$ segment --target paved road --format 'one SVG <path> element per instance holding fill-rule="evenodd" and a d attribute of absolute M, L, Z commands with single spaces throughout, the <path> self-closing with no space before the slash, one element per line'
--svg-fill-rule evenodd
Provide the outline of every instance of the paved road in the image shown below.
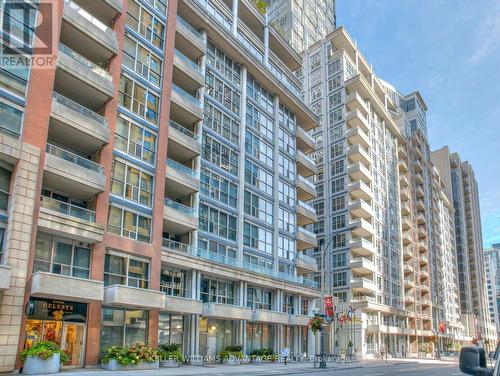
<path fill-rule="evenodd" d="M 387 375 L 412 376 L 464 376 L 459 371 L 457 363 L 453 362 L 427 361 L 406 361 L 402 362 L 389 360 L 388 365 L 381 361 L 361 361 L 355 364 L 331 365 L 326 369 L 314 369 L 312 364 L 294 364 L 287 366 L 280 364 L 229 366 L 222 366 L 218 365 L 199 367 L 185 366 L 174 369 L 162 369 L 147 371 L 135 371 L 111 372 L 98 369 L 74 370 L 63 371 L 62 376 L 134 376 L 138 375 L 151 376 L 196 376 L 200 375 L 215 376 L 270 376 L 311 375 L 324 376 L 328 375 L 343 376 L 383 376 Z"/>

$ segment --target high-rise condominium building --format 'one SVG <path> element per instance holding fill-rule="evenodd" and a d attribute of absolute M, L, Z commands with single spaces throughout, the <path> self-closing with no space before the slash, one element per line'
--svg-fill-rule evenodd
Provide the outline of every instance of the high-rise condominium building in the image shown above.
<path fill-rule="evenodd" d="M 335 0 L 271 0 L 269 7 L 269 16 L 271 23 L 296 51 L 301 52 L 305 50 L 310 46 L 324 38 L 330 33 L 334 31 L 336 26 L 335 5 Z"/>
<path fill-rule="evenodd" d="M 458 153 L 451 153 L 446 146 L 432 153 L 432 159 L 447 187 L 447 196 L 452 198 L 454 210 L 455 242 L 457 256 L 460 299 L 462 321 L 466 327 L 469 336 L 479 339 L 496 339 L 495 330 L 490 321 L 486 285 L 485 264 L 482 243 L 478 188 L 472 166 L 467 162 L 462 162 Z"/>
<path fill-rule="evenodd" d="M 289 347 L 293 353 L 315 354 L 315 339 L 307 324 L 319 295 L 318 284 L 303 275 L 317 271 L 315 260 L 302 251 L 317 245 L 315 235 L 303 227 L 316 221 L 315 209 L 303 202 L 316 196 L 314 185 L 305 178 L 317 173 L 313 160 L 307 154 L 315 150 L 315 143 L 306 131 L 318 126 L 317 117 L 302 103 L 300 83 L 291 72 L 299 68 L 302 60 L 248 0 L 233 0 L 230 6 L 218 0 L 78 0 L 52 1 L 54 14 L 55 64 L 44 69 L 18 70 L 1 66 L 0 85 L 1 262 L 0 271 L 0 371 L 9 371 L 19 366 L 18 352 L 38 340 L 54 340 L 69 356 L 64 366 L 90 366 L 98 364 L 103 348 L 137 343 L 179 343 L 187 356 L 216 355 L 228 345 L 241 345 L 247 354 L 256 349 Z M 50 18 L 50 9 L 27 0 L 19 3 L 33 15 L 11 31 L 14 40 L 32 36 L 37 17 Z M 361 237 L 374 230 L 362 219 Z M 1 12 L 12 24 L 20 13 Z M 8 51 L 17 58 L 31 49 L 27 48 Z M 361 238 L 356 240 L 361 248 L 371 250 Z M 367 282 L 359 277 L 356 281 L 362 290 Z M 392 135 L 386 145 L 393 152 Z M 356 177 L 366 170 L 360 163 Z"/>
<path fill-rule="evenodd" d="M 319 259 L 326 246 L 327 290 L 341 302 L 352 303 L 357 309 L 357 322 L 354 336 L 348 327 L 329 338 L 323 345 L 334 353 L 351 341 L 358 352 L 364 355 L 372 354 L 385 343 L 392 352 L 404 353 L 408 351 L 408 335 L 410 331 L 404 305 L 403 266 L 400 219 L 398 160 L 398 144 L 403 137 L 391 114 L 397 110 L 396 106 L 386 94 L 382 81 L 376 76 L 368 63 L 344 28 L 341 27 L 305 51 L 303 67 L 300 73 L 304 85 L 305 101 L 321 119 L 321 126 L 312 133 L 319 147 L 315 155 L 318 172 L 315 181 L 319 196 L 313 201 L 319 220 L 313 227 L 320 245 L 311 253 Z"/>
<path fill-rule="evenodd" d="M 500 244 L 496 243 L 497 244 L 492 244 L 491 248 L 485 250 L 485 260 L 487 284 L 488 302 L 489 313 L 491 322 L 496 326 L 497 337 L 500 332 L 500 318 L 499 314 L 500 310 Z"/>

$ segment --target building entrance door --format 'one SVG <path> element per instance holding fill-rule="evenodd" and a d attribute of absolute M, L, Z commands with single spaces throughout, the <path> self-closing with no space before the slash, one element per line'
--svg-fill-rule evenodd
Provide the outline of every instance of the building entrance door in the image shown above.
<path fill-rule="evenodd" d="M 68 357 L 68 361 L 64 363 L 65 367 L 83 367 L 83 355 L 85 339 L 85 324 L 65 322 L 63 326 L 62 338 L 61 345 L 61 349 L 65 352 Z"/>

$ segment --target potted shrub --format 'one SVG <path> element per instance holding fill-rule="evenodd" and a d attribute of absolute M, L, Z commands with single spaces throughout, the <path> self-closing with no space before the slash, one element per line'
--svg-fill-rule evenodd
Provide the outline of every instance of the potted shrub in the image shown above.
<path fill-rule="evenodd" d="M 241 361 L 243 357 L 242 348 L 242 346 L 237 345 L 239 346 L 228 346 L 219 354 L 220 360 L 221 358 L 222 363 L 230 365 L 237 365 L 241 364 Z"/>
<path fill-rule="evenodd" d="M 157 352 L 159 358 L 159 362 L 160 367 L 169 368 L 178 367 L 180 362 L 182 362 L 182 353 L 180 344 L 173 343 L 171 344 L 159 344 Z"/>
<path fill-rule="evenodd" d="M 53 342 L 47 341 L 40 341 L 33 345 L 31 348 L 23 350 L 20 354 L 20 358 L 24 363 L 23 370 L 23 374 L 27 374 L 31 375 L 38 374 L 49 374 L 58 373 L 60 368 L 60 364 L 65 362 L 68 359 L 66 354 Z"/>
<path fill-rule="evenodd" d="M 278 360 L 278 355 L 274 353 L 273 349 L 268 349 L 264 348 L 264 349 L 254 349 L 250 355 L 251 362 L 255 363 L 259 363 L 263 361 L 268 362 L 274 362 Z"/>
<path fill-rule="evenodd" d="M 112 371 L 125 370 L 140 370 L 155 369 L 159 367 L 158 357 L 155 349 L 153 349 L 143 344 L 136 344 L 129 347 L 125 346 L 126 347 L 113 346 L 106 349 L 105 350 L 104 356 L 101 362 L 104 369 Z"/>

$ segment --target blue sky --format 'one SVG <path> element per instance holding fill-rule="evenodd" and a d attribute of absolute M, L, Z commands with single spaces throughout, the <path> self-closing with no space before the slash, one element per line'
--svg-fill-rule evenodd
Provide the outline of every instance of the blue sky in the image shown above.
<path fill-rule="evenodd" d="M 435 150 L 446 144 L 461 155 L 462 160 L 468 160 L 474 167 L 479 186 L 484 245 L 488 247 L 493 242 L 500 242 L 500 0 L 337 0 L 337 26 L 343 25 L 357 41 L 359 47 L 380 77 L 394 85 L 402 94 L 419 90 L 428 104 L 427 122 L 431 149 Z"/>

